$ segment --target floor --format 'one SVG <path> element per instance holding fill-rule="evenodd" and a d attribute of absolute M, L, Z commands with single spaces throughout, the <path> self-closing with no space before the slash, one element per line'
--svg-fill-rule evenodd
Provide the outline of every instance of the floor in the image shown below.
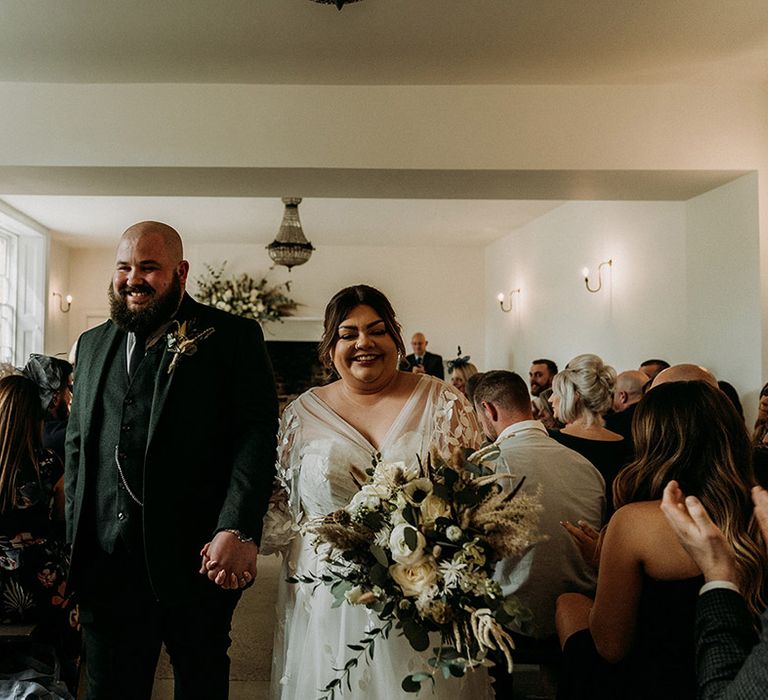
<path fill-rule="evenodd" d="M 230 700 L 267 700 L 269 693 L 272 652 L 272 637 L 275 621 L 275 600 L 280 568 L 278 557 L 260 557 L 257 583 L 244 593 L 233 618 L 233 643 L 231 649 Z M 519 666 L 515 670 L 515 691 L 511 700 L 551 700 L 554 696 L 553 684 L 539 672 L 538 666 Z M 152 700 L 173 700 L 173 685 L 172 672 L 167 658 L 164 654 L 158 667 Z"/>
<path fill-rule="evenodd" d="M 232 646 L 230 650 L 231 665 L 230 676 L 230 700 L 266 700 L 269 696 L 269 691 L 272 654 L 272 638 L 275 622 L 275 599 L 281 564 L 276 556 L 259 558 L 257 582 L 244 593 L 234 615 L 232 626 Z M 172 670 L 164 653 L 158 667 L 152 700 L 173 700 Z"/>

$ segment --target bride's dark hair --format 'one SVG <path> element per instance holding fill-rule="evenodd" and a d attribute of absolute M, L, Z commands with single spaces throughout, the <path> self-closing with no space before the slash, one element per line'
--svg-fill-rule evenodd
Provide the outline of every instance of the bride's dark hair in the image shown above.
<path fill-rule="evenodd" d="M 338 328 L 354 308 L 361 305 L 367 305 L 374 309 L 381 317 L 385 325 L 386 330 L 393 340 L 400 355 L 405 356 L 405 347 L 401 332 L 401 327 L 396 318 L 395 313 L 388 299 L 382 292 L 368 285 L 355 285 L 343 289 L 336 293 L 325 308 L 323 336 L 318 348 L 319 358 L 326 368 L 332 368 L 332 354 L 338 340 Z"/>

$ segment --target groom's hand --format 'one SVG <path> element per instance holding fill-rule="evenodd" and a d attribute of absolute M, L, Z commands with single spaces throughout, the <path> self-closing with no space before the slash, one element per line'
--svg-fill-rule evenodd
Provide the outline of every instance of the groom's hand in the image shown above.
<path fill-rule="evenodd" d="M 225 589 L 234 589 L 243 588 L 250 584 L 256 577 L 258 548 L 254 542 L 241 542 L 235 534 L 225 531 L 221 531 L 215 535 L 211 542 L 206 544 L 201 551 L 202 560 L 200 573 L 207 576 L 210 580 Z"/>

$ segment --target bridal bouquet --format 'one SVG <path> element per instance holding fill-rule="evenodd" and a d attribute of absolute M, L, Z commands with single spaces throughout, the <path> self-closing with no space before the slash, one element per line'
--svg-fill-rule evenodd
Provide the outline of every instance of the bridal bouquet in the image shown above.
<path fill-rule="evenodd" d="M 434 455 L 410 468 L 403 463 L 375 463 L 368 471 L 369 479 L 346 507 L 308 525 L 317 546 L 325 550 L 323 573 L 295 575 L 289 582 L 326 584 L 335 598 L 334 608 L 344 604 L 363 605 L 374 611 L 382 624 L 366 631 L 358 644 L 347 645 L 354 654 L 323 689 L 326 700 L 333 700 L 335 692 L 351 686 L 350 675 L 362 657 L 372 661 L 377 637 L 387 638 L 393 628 L 403 634 L 414 649 L 421 652 L 431 647 L 430 632 L 439 640 L 423 670 L 406 676 L 401 685 L 406 692 L 418 692 L 425 681 L 434 682 L 435 673 L 458 677 L 486 660 L 504 661 L 511 673 L 513 641 L 504 626 L 511 622 L 523 627 L 531 617 L 514 596 L 504 597 L 493 575 L 496 562 L 503 558 L 521 555 L 537 542 L 536 532 L 540 507 L 537 497 L 519 492 L 522 481 L 513 488 L 504 489 L 501 482 L 511 477 L 465 461 L 457 452 L 447 463 Z"/>
<path fill-rule="evenodd" d="M 269 287 L 265 277 L 258 281 L 246 273 L 228 278 L 223 278 L 225 263 L 216 269 L 206 264 L 206 273 L 197 279 L 198 290 L 196 296 L 199 301 L 230 313 L 259 321 L 281 320 L 283 316 L 290 316 L 299 304 L 286 295 L 290 290 L 288 283 Z"/>

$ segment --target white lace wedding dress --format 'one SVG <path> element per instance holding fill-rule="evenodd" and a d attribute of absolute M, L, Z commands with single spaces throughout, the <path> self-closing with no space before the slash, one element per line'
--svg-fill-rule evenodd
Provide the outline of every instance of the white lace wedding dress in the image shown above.
<path fill-rule="evenodd" d="M 278 461 L 279 478 L 288 490 L 288 510 L 295 523 L 314 518 L 346 506 L 358 489 L 352 476 L 361 481 L 379 452 L 381 461 L 414 463 L 417 455 L 425 458 L 432 444 L 447 455 L 455 447 L 478 447 L 482 437 L 467 401 L 450 386 L 424 374 L 377 450 L 310 389 L 285 409 L 281 424 Z M 277 700 L 309 700 L 323 696 L 322 687 L 339 674 L 333 669 L 340 669 L 355 653 L 346 646 L 360 641 L 367 629 L 378 625 L 378 618 L 363 606 L 344 605 L 332 609 L 333 599 L 324 585 L 290 584 L 283 580 L 294 572 L 322 573 L 322 565 L 308 537 L 296 536 L 285 553 L 284 569 L 278 597 L 278 616 L 272 672 L 272 696 Z M 401 690 L 401 682 L 406 675 L 424 669 L 429 654 L 421 655 L 412 649 L 406 639 L 393 629 L 388 640 L 376 639 L 374 661 L 368 665 L 362 658 L 351 676 L 352 692 L 345 687 L 340 697 L 364 700 L 395 700 L 415 697 Z M 493 697 L 486 669 L 478 669 L 459 679 L 438 678 L 433 695 L 430 682 L 424 683 L 420 698 L 480 700 Z M 268 515 L 262 549 L 268 551 L 276 545 L 275 539 L 285 539 L 286 528 L 274 527 Z"/>

